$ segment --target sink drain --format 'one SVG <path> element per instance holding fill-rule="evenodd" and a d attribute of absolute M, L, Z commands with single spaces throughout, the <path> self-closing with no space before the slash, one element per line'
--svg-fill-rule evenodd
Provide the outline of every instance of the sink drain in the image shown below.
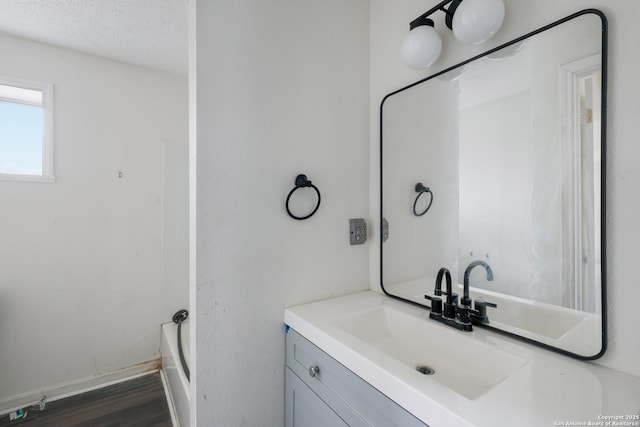
<path fill-rule="evenodd" d="M 416 368 L 417 371 L 424 375 L 433 375 L 435 372 L 436 371 L 432 368 L 426 365 L 420 365 L 416 366 Z"/>

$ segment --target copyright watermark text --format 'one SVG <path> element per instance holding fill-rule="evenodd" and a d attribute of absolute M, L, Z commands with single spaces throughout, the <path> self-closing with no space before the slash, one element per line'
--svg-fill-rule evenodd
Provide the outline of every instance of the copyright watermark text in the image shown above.
<path fill-rule="evenodd" d="M 592 420 L 562 420 L 554 421 L 554 426 L 560 426 L 564 427 L 573 426 L 607 426 L 605 427 L 616 426 L 640 427 L 640 414 L 630 415 L 622 414 L 616 414 L 614 415 L 598 415 L 596 419 Z"/>

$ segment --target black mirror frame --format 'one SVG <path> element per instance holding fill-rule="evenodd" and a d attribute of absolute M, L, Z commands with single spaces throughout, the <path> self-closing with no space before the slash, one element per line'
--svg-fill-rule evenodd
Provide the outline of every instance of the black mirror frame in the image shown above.
<path fill-rule="evenodd" d="M 607 294 L 606 231 L 606 164 L 607 160 L 606 149 L 607 76 L 608 44 L 608 25 L 606 16 L 601 10 L 589 8 L 579 11 L 519 37 L 492 49 L 461 62 L 432 75 L 401 88 L 386 95 L 381 102 L 379 111 L 380 159 L 380 206 L 380 213 L 379 224 L 380 230 L 384 230 L 383 190 L 383 108 L 386 100 L 390 97 L 448 72 L 506 47 L 520 42 L 528 38 L 580 16 L 588 14 L 596 14 L 602 21 L 602 81 L 601 85 L 602 99 L 601 150 L 602 154 L 601 165 L 601 221 L 600 225 L 602 234 L 601 245 L 601 312 L 602 320 L 601 341 L 602 345 L 600 350 L 597 354 L 590 356 L 584 356 L 525 337 L 487 325 L 476 325 L 504 335 L 521 340 L 533 345 L 574 358 L 587 361 L 597 359 L 603 356 L 607 348 Z M 429 309 L 430 307 L 389 293 L 384 287 L 383 278 L 383 249 L 384 233 L 380 233 L 379 248 L 380 272 L 380 286 L 385 295 L 398 300 Z"/>

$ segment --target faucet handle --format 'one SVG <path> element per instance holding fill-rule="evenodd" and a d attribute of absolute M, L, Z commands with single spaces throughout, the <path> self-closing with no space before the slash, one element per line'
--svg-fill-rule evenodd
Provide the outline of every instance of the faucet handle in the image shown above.
<path fill-rule="evenodd" d="M 480 297 L 476 299 L 475 300 L 475 307 L 478 308 L 484 307 L 484 308 L 488 307 L 497 308 L 497 304 L 495 303 L 489 302 L 485 300 L 481 297 Z"/>
<path fill-rule="evenodd" d="M 424 295 L 425 299 L 427 299 L 431 301 L 431 316 L 441 316 L 442 314 L 442 309 L 443 305 L 442 300 L 443 299 L 438 296 L 436 296 Z"/>
<path fill-rule="evenodd" d="M 471 312 L 471 319 L 476 322 L 484 324 L 489 324 L 489 319 L 487 315 L 487 307 L 497 308 L 497 304 L 487 301 L 482 298 L 478 298 L 474 300 L 474 308 L 476 309 Z"/>

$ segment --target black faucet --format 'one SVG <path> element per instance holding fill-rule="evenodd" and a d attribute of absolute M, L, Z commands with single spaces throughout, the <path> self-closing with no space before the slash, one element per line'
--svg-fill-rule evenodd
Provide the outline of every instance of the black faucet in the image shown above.
<path fill-rule="evenodd" d="M 477 266 L 483 266 L 486 270 L 488 282 L 494 279 L 491 267 L 486 262 L 479 260 L 477 260 L 470 263 L 465 270 L 463 281 L 463 296 L 461 302 L 460 316 L 465 320 L 472 321 L 476 323 L 488 324 L 489 320 L 486 314 L 486 307 L 498 307 L 495 303 L 488 302 L 481 298 L 476 299 L 474 306 L 475 310 L 471 310 L 471 305 L 472 301 L 469 295 L 469 283 L 471 270 Z"/>
<path fill-rule="evenodd" d="M 471 299 L 469 296 L 469 284 L 470 274 L 473 268 L 480 266 L 484 267 L 486 269 L 487 277 L 488 282 L 493 280 L 493 273 L 491 268 L 485 261 L 477 260 L 470 263 L 465 270 L 464 274 L 463 283 L 463 297 L 461 301 L 462 305 L 471 306 Z"/>
<path fill-rule="evenodd" d="M 436 280 L 436 286 L 434 294 L 442 294 L 446 295 L 446 300 L 444 304 L 444 310 L 443 314 L 444 318 L 449 319 L 455 319 L 455 315 L 456 311 L 455 308 L 457 304 L 457 294 L 453 293 L 451 274 L 447 268 L 441 268 L 438 273 Z M 442 293 L 441 289 L 442 285 L 442 280 L 444 276 L 446 283 L 446 292 Z"/>
<path fill-rule="evenodd" d="M 432 301 L 430 318 L 441 322 L 460 330 L 471 331 L 472 327 L 468 313 L 471 307 L 462 310 L 466 315 L 461 319 L 457 312 L 461 307 L 457 306 L 458 296 L 453 290 L 451 275 L 448 269 L 442 267 L 438 273 L 435 286 L 434 296 L 425 295 L 425 298 Z M 442 283 L 443 277 L 446 281 L 446 292 L 442 292 Z M 443 311 L 442 295 L 446 295 L 446 300 Z"/>
<path fill-rule="evenodd" d="M 469 264 L 465 270 L 463 282 L 463 295 L 460 305 L 458 305 L 458 295 L 453 290 L 451 275 L 447 268 L 441 268 L 437 274 L 434 292 L 434 296 L 425 295 L 425 298 L 431 301 L 431 311 L 429 317 L 433 319 L 463 331 L 472 331 L 472 323 L 481 324 L 488 324 L 489 320 L 486 314 L 486 307 L 498 307 L 493 303 L 485 301 L 481 298 L 475 300 L 474 308 L 472 308 L 472 300 L 469 296 L 469 277 L 472 269 L 478 266 L 482 266 L 486 269 L 487 275 L 487 280 L 493 281 L 493 273 L 491 268 L 486 262 L 478 260 Z M 443 278 L 446 282 L 446 291 L 442 292 L 442 284 Z M 442 296 L 446 294 L 446 300 L 443 305 Z"/>
<path fill-rule="evenodd" d="M 443 315 L 442 294 L 442 280 L 445 273 L 448 274 L 447 280 L 448 284 L 448 291 L 451 291 L 450 286 L 451 281 L 450 274 L 446 268 L 441 268 L 437 275 L 435 287 L 434 292 L 434 296 L 425 295 L 425 298 L 431 301 L 431 307 L 430 318 L 439 318 Z"/>

